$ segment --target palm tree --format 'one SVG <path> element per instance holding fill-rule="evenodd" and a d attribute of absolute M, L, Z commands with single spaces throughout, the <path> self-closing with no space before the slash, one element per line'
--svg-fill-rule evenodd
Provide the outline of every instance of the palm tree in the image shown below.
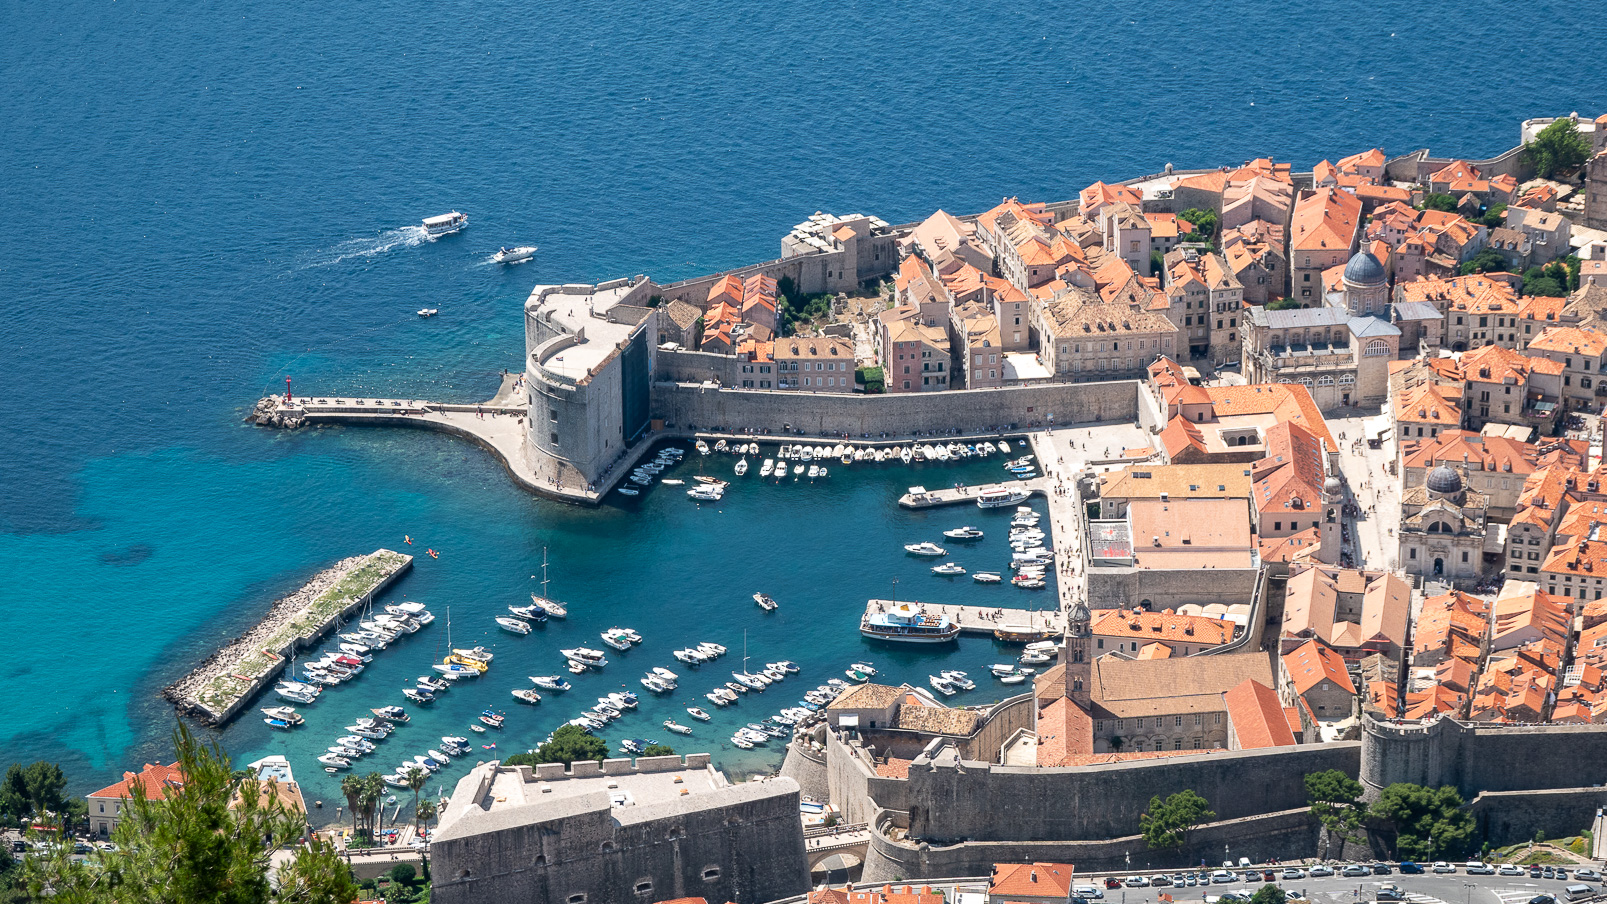
<path fill-rule="evenodd" d="M 340 785 L 341 791 L 345 797 L 353 819 L 353 834 L 355 838 L 358 829 L 358 823 L 360 804 L 363 791 L 363 779 L 353 774 L 348 774 L 342 778 Z"/>
<path fill-rule="evenodd" d="M 383 797 L 385 786 L 382 776 L 375 771 L 361 778 L 362 794 L 360 799 L 364 809 L 364 814 L 368 837 L 371 843 L 374 841 L 376 811 Z"/>
<path fill-rule="evenodd" d="M 418 813 L 420 805 L 419 794 L 427 780 L 427 772 L 419 766 L 412 766 L 404 775 L 405 784 L 413 791 L 415 798 L 415 831 L 417 834 L 419 823 Z"/>
<path fill-rule="evenodd" d="M 427 824 L 434 820 L 437 815 L 437 807 L 434 801 L 428 800 L 423 800 L 416 805 L 416 819 L 418 823 Z"/>

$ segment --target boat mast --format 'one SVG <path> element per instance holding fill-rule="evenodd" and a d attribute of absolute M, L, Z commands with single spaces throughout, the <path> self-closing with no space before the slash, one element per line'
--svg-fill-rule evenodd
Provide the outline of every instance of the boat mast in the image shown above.
<path fill-rule="evenodd" d="M 543 546 L 543 551 L 542 576 L 542 595 L 544 599 L 549 598 L 548 589 L 547 562 L 547 547 Z"/>

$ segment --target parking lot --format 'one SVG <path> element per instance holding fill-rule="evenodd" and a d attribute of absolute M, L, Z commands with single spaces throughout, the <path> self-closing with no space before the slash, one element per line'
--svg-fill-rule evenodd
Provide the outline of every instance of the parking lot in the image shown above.
<path fill-rule="evenodd" d="M 1402 874 L 1392 866 L 1388 874 L 1379 874 L 1367 866 L 1316 868 L 1316 875 L 1303 866 L 1208 871 L 1204 883 L 1199 872 L 1163 874 L 1169 884 L 1156 886 L 1151 880 L 1157 876 L 1091 876 L 1078 881 L 1091 904 L 1136 904 L 1162 901 L 1163 894 L 1175 901 L 1215 901 L 1224 895 L 1247 898 L 1269 881 L 1284 889 L 1291 899 L 1321 904 L 1355 904 L 1360 901 L 1402 902 L 1406 904 L 1527 904 L 1539 896 L 1550 895 L 1557 904 L 1571 904 L 1565 890 L 1571 886 L 1588 885 L 1593 894 L 1573 901 L 1598 900 L 1604 890 L 1600 877 L 1587 872 L 1585 880 L 1566 870 L 1567 878 L 1547 877 L 1543 870 L 1538 878 L 1525 869 L 1487 867 L 1489 875 L 1479 871 L 1469 874 L 1467 864 L 1443 865 L 1437 874 L 1430 865 L 1423 864 L 1423 872 Z M 1179 877 L 1185 879 L 1180 888 L 1174 881 Z M 1195 885 L 1186 884 L 1192 876 Z"/>

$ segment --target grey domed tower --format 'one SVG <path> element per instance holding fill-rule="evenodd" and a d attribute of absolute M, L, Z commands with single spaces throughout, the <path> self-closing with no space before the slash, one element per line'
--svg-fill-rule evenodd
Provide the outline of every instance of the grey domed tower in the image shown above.
<path fill-rule="evenodd" d="M 1091 673 L 1092 649 L 1091 614 L 1084 601 L 1078 599 L 1069 611 L 1065 645 L 1066 651 L 1063 660 L 1065 667 L 1065 688 L 1067 696 L 1074 702 L 1086 709 L 1091 706 Z"/>
<path fill-rule="evenodd" d="M 1382 263 L 1369 251 L 1363 250 L 1353 255 L 1346 265 L 1342 277 L 1344 305 L 1348 313 L 1354 316 L 1382 315 L 1386 313 L 1388 302 L 1388 275 Z"/>
<path fill-rule="evenodd" d="M 1431 499 L 1444 499 L 1458 505 L 1462 503 L 1464 484 L 1461 475 L 1451 467 L 1442 464 L 1430 471 L 1425 480 L 1425 486 Z"/>

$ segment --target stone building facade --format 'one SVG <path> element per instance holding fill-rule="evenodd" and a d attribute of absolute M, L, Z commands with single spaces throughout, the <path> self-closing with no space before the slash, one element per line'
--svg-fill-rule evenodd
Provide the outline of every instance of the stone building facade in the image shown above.
<path fill-rule="evenodd" d="M 1482 575 L 1488 501 L 1487 495 L 1466 488 L 1463 476 L 1453 468 L 1441 464 L 1429 472 L 1423 485 L 1408 489 L 1401 499 L 1402 519 L 1398 530 L 1399 542 L 1398 566 L 1403 572 L 1429 579 L 1445 581 L 1459 587 L 1472 587 Z"/>

